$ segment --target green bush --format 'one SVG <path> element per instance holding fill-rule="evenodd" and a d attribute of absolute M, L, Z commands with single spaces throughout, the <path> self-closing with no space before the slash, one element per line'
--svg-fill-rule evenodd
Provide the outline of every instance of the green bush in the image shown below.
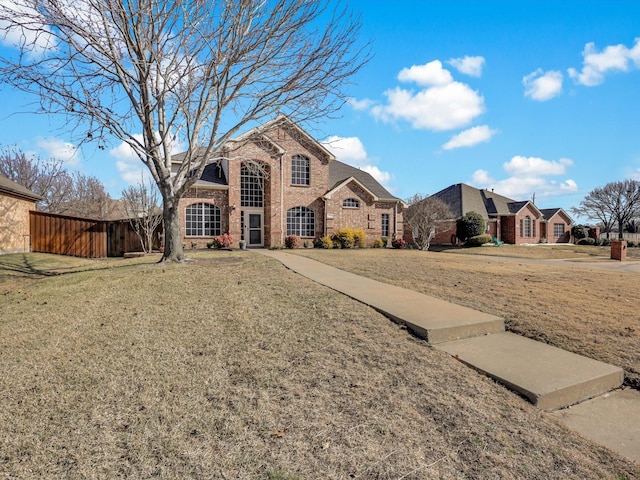
<path fill-rule="evenodd" d="M 388 237 L 382 237 L 381 239 L 383 243 L 383 247 L 386 248 L 388 245 Z"/>
<path fill-rule="evenodd" d="M 580 239 L 588 238 L 589 236 L 589 228 L 585 225 L 580 224 L 578 225 L 574 225 L 571 230 L 571 234 L 572 234 L 577 244 L 581 244 L 579 242 Z"/>
<path fill-rule="evenodd" d="M 383 239 L 379 238 L 378 238 L 374 240 L 372 247 L 375 248 L 381 248 L 385 247 L 385 245 Z"/>
<path fill-rule="evenodd" d="M 487 234 L 482 234 L 467 238 L 464 245 L 468 247 L 476 247 L 481 246 L 492 241 L 492 237 Z"/>
<path fill-rule="evenodd" d="M 611 242 L 611 240 L 607 238 L 605 238 L 601 240 L 601 245 L 604 246 L 610 246 Z"/>
<path fill-rule="evenodd" d="M 298 236 L 294 235 L 290 235 L 286 237 L 284 243 L 286 248 L 289 249 L 295 249 L 300 248 L 300 239 Z"/>
<path fill-rule="evenodd" d="M 456 220 L 456 237 L 465 241 L 472 237 L 482 235 L 486 230 L 486 226 L 484 218 L 476 212 L 471 211 Z"/>
<path fill-rule="evenodd" d="M 627 246 L 630 247 L 635 247 L 637 246 L 635 241 L 630 240 L 627 242 Z"/>

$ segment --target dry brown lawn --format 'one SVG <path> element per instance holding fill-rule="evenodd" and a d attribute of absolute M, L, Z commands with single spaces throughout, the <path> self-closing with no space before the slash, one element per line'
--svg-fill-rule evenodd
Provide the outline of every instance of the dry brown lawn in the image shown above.
<path fill-rule="evenodd" d="M 114 478 L 219 479 L 568 479 L 640 479 L 640 467 L 583 438 L 502 387 L 416 339 L 373 310 L 292 273 L 274 261 L 252 252 L 199 252 L 188 265 L 157 266 L 152 258 L 92 261 L 38 254 L 0 256 L 0 479 L 110 479 Z M 340 261 L 350 268 L 373 262 L 400 273 L 406 258 L 439 275 L 414 277 L 454 292 L 472 290 L 491 266 L 480 258 L 392 251 L 312 252 L 324 261 Z M 445 261 L 457 262 L 468 264 L 469 279 L 445 277 Z M 526 265 L 518 268 L 520 283 L 540 284 Z"/>
<path fill-rule="evenodd" d="M 572 246 L 502 246 L 504 247 L 456 248 L 435 252 L 424 252 L 413 250 L 368 249 L 364 250 L 300 250 L 296 252 L 343 269 L 389 283 L 414 290 L 505 318 L 507 330 L 580 354 L 625 368 L 625 383 L 640 389 L 640 308 L 638 288 L 639 273 L 627 273 L 591 268 L 586 263 L 611 262 L 608 248 Z M 629 248 L 628 261 L 640 260 L 640 248 Z M 569 259 L 565 262 L 544 262 L 544 260 Z"/>

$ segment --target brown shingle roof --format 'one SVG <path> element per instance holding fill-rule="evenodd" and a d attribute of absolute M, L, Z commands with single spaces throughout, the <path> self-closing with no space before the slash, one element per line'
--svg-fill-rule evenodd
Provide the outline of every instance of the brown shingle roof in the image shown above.
<path fill-rule="evenodd" d="M 4 192 L 12 195 L 24 198 L 28 200 L 37 201 L 41 200 L 43 198 L 41 196 L 31 191 L 25 187 L 13 181 L 2 175 L 0 175 L 0 192 Z"/>
<path fill-rule="evenodd" d="M 339 161 L 335 160 L 329 164 L 329 176 L 330 190 L 332 190 L 344 181 L 351 177 L 355 178 L 359 182 L 380 200 L 385 200 L 396 201 L 400 200 L 387 191 L 383 186 L 368 173 L 364 171 Z"/>

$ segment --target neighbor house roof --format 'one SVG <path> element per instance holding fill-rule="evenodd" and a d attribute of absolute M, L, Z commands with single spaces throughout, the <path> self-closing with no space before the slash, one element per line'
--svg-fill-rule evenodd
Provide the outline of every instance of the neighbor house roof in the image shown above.
<path fill-rule="evenodd" d="M 389 201 L 396 202 L 400 200 L 387 191 L 384 187 L 367 172 L 354 167 L 339 161 L 335 160 L 329 164 L 329 182 L 331 186 L 328 192 L 330 192 L 342 185 L 347 180 L 352 178 L 372 195 L 375 201 Z"/>
<path fill-rule="evenodd" d="M 516 213 L 512 211 L 511 204 L 517 204 L 522 203 L 487 190 L 481 190 L 462 183 L 458 183 L 450 186 L 432 195 L 439 198 L 443 201 L 448 204 L 455 217 L 460 217 L 471 211 L 473 211 L 481 215 L 485 218 L 489 218 L 498 215 L 510 215 Z"/>
<path fill-rule="evenodd" d="M 4 176 L 0 175 L 0 192 L 8 194 L 29 200 L 36 201 L 36 202 L 42 199 L 42 197 L 23 186 L 11 180 Z"/>

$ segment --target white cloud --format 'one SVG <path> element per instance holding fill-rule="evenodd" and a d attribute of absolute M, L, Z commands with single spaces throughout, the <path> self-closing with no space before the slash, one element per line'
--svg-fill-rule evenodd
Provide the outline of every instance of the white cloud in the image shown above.
<path fill-rule="evenodd" d="M 32 56 L 38 56 L 50 49 L 56 49 L 56 42 L 55 38 L 51 33 L 51 29 L 44 24 L 44 20 L 41 14 L 34 8 L 24 2 L 18 3 L 13 0 L 0 0 L 0 18 L 9 18 L 12 20 L 0 20 L 0 44 L 10 47 L 17 48 L 23 48 Z"/>
<path fill-rule="evenodd" d="M 573 161 L 564 157 L 557 161 L 550 161 L 535 157 L 513 156 L 512 160 L 503 164 L 504 171 L 510 176 L 501 180 L 494 180 L 486 170 L 477 170 L 472 176 L 471 182 L 475 187 L 492 189 L 497 193 L 516 200 L 523 200 L 530 199 L 534 193 L 539 198 L 549 197 L 576 192 L 578 187 L 575 181 L 571 179 L 558 180 L 550 177 L 558 177 L 566 174 L 568 167 L 573 166 Z"/>
<path fill-rule="evenodd" d="M 403 120 L 410 122 L 413 128 L 437 131 L 449 130 L 464 127 L 485 111 L 484 98 L 465 84 L 457 82 L 453 82 L 446 85 L 432 87 L 415 93 L 398 87 L 384 92 L 388 100 L 387 105 L 374 107 L 371 112 L 375 117 L 384 121 Z"/>
<path fill-rule="evenodd" d="M 435 60 L 424 65 L 413 66 L 409 68 L 404 68 L 398 75 L 398 80 L 402 82 L 414 82 L 422 86 L 437 86 L 446 85 L 454 81 L 448 70 L 442 68 L 442 64 L 439 60 Z"/>
<path fill-rule="evenodd" d="M 360 169 L 370 174 L 379 182 L 388 189 L 392 189 L 389 185 L 394 179 L 393 175 L 388 172 L 382 171 L 376 166 L 368 156 L 363 144 L 358 137 L 347 137 L 331 136 L 321 143 L 335 155 L 336 159 L 340 161 Z"/>
<path fill-rule="evenodd" d="M 640 38 L 636 38 L 633 48 L 629 48 L 621 44 L 609 46 L 605 47 L 601 52 L 598 52 L 593 42 L 587 43 L 583 51 L 583 66 L 581 72 L 573 68 L 568 69 L 569 76 L 579 84 L 587 86 L 595 86 L 603 83 L 607 73 L 618 72 L 626 72 L 633 68 L 640 68 Z"/>
<path fill-rule="evenodd" d="M 462 147 L 470 147 L 483 142 L 488 142 L 497 132 L 497 130 L 492 130 L 488 125 L 484 125 L 480 126 L 476 126 L 461 132 L 453 137 L 441 147 L 445 150 L 450 150 Z"/>
<path fill-rule="evenodd" d="M 557 71 L 551 71 L 545 72 L 541 68 L 522 78 L 522 82 L 525 88 L 525 96 L 537 101 L 546 101 L 557 96 L 562 92 L 563 76 L 561 72 Z"/>
<path fill-rule="evenodd" d="M 358 100 L 352 97 L 351 97 L 347 99 L 347 103 L 355 110 L 366 110 L 370 108 L 374 105 L 374 101 L 367 99 Z"/>
<path fill-rule="evenodd" d="M 79 148 L 71 143 L 54 137 L 41 137 L 36 140 L 36 147 L 45 152 L 48 156 L 62 161 L 66 166 L 73 167 L 77 167 L 81 161 L 81 156 Z"/>
<path fill-rule="evenodd" d="M 562 158 L 558 161 L 550 161 L 535 157 L 514 156 L 510 161 L 503 164 L 504 171 L 513 176 L 537 176 L 562 175 L 566 173 L 567 167 L 573 166 L 573 161 L 567 158 Z"/>
<path fill-rule="evenodd" d="M 455 68 L 460 72 L 467 75 L 475 77 L 480 77 L 482 74 L 482 69 L 484 65 L 485 61 L 484 57 L 480 56 L 467 56 L 460 58 L 454 58 L 450 59 L 447 63 L 451 65 Z"/>

